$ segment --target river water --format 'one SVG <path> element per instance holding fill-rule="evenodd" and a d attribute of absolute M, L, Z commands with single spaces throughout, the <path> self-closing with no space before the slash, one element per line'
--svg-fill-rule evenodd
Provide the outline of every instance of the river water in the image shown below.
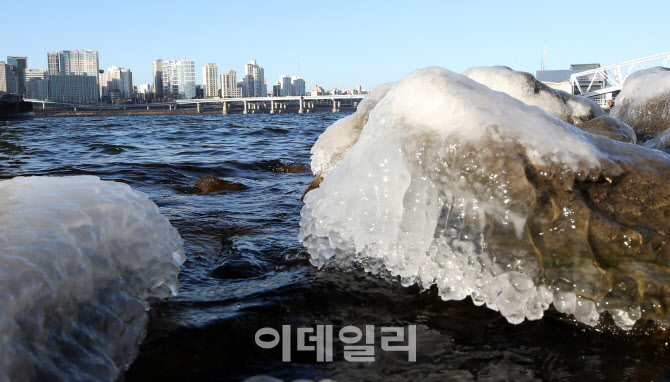
<path fill-rule="evenodd" d="M 495 311 L 473 305 L 470 300 L 442 302 L 435 292 L 402 287 L 397 281 L 372 277 L 356 270 L 319 270 L 310 265 L 297 237 L 302 194 L 313 178 L 309 171 L 295 172 L 297 164 L 309 168 L 310 148 L 323 129 L 347 114 L 326 114 L 155 116 L 80 118 L 46 118 L 0 126 L 0 179 L 31 175 L 63 176 L 84 174 L 129 184 L 133 189 L 145 192 L 183 236 L 187 258 L 180 275 L 180 295 L 151 310 L 148 332 L 137 358 L 125 375 L 125 381 L 164 380 L 242 380 L 262 373 L 286 380 L 302 378 L 318 379 L 387 381 L 500 380 L 670 380 L 670 357 L 666 336 L 641 332 L 625 334 L 609 325 L 591 329 L 550 311 L 542 320 L 511 325 Z M 318 362 L 314 351 L 297 351 L 294 338 L 290 362 L 282 362 L 281 346 L 266 350 L 255 344 L 256 331 L 268 327 L 279 330 L 289 324 L 292 330 L 331 325 L 335 333 L 344 326 L 375 326 L 374 362 L 349 362 L 343 357 L 343 344 L 335 338 L 332 362 Z M 384 351 L 380 347 L 379 327 L 407 328 L 416 324 L 416 362 L 409 362 L 407 352 Z M 193 186 L 197 178 L 208 175 L 244 184 L 248 189 L 199 195 Z"/>

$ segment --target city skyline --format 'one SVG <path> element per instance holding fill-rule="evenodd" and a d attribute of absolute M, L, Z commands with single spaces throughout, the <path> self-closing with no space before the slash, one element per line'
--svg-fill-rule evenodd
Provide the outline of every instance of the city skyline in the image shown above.
<path fill-rule="evenodd" d="M 358 84 L 369 90 L 381 83 L 395 80 L 416 69 L 428 66 L 442 66 L 459 73 L 472 66 L 506 65 L 514 69 L 533 73 L 540 68 L 542 45 L 547 47 L 547 69 L 565 69 L 572 64 L 596 62 L 605 65 L 667 51 L 665 15 L 670 8 L 670 3 L 637 2 L 634 8 L 623 2 L 609 1 L 607 5 L 569 1 L 541 7 L 530 1 L 507 3 L 492 2 L 466 3 L 423 1 L 408 3 L 369 1 L 361 3 L 345 2 L 329 5 L 298 1 L 288 9 L 280 3 L 261 2 L 250 25 L 242 15 L 248 11 L 243 3 L 197 2 L 184 7 L 182 3 L 170 1 L 133 3 L 121 0 L 115 7 L 72 1 L 66 9 L 56 3 L 39 0 L 31 4 L 29 23 L 17 15 L 27 14 L 25 6 L 15 2 L 3 4 L 3 10 L 18 17 L 8 17 L 3 23 L 7 30 L 18 31 L 0 47 L 0 57 L 12 56 L 27 57 L 29 69 L 48 68 L 46 53 L 64 50 L 95 50 L 100 52 L 100 68 L 116 66 L 132 70 L 136 85 L 152 83 L 152 61 L 159 59 L 194 59 L 197 68 L 216 62 L 220 74 L 234 69 L 241 78 L 246 63 L 253 58 L 264 65 L 268 88 L 283 74 L 296 75 L 306 79 L 308 90 L 318 85 L 324 88 L 350 88 Z M 178 30 L 160 22 L 168 19 L 179 4 L 181 25 Z M 118 28 L 102 27 L 104 19 L 125 20 Z M 203 23 L 203 9 L 221 21 L 213 23 Z M 286 12 L 290 13 L 291 23 L 276 23 Z M 202 71 L 196 70 L 196 84 L 203 84 Z M 611 22 L 611 14 L 620 14 L 617 24 Z M 637 25 L 633 30 L 625 26 Z"/>

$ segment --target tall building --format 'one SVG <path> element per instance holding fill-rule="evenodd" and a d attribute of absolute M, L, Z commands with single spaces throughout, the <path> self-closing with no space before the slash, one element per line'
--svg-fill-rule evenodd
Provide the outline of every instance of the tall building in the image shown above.
<path fill-rule="evenodd" d="M 99 60 L 97 51 L 89 50 L 78 50 L 72 51 L 66 50 L 58 53 L 59 59 L 59 74 L 67 74 L 95 76 L 97 77 L 99 69 Z"/>
<path fill-rule="evenodd" d="M 195 87 L 195 60 L 190 60 L 182 59 L 180 60 L 162 61 L 163 75 L 163 90 L 164 96 L 170 96 L 177 99 L 190 99 L 195 98 L 196 94 Z"/>
<path fill-rule="evenodd" d="M 99 88 L 98 84 L 99 64 L 98 52 L 93 50 L 65 50 L 57 53 L 53 52 L 48 52 L 48 72 L 47 81 L 48 99 L 53 101 L 89 104 L 97 103 L 99 99 Z"/>
<path fill-rule="evenodd" d="M 59 54 L 56 52 L 49 52 L 48 54 L 47 52 L 48 58 L 48 74 L 51 75 L 55 75 L 60 74 L 59 61 Z"/>
<path fill-rule="evenodd" d="M 26 75 L 27 61 L 27 57 L 19 57 L 7 56 L 7 63 L 12 65 L 17 78 L 17 94 L 22 97 L 26 97 Z"/>
<path fill-rule="evenodd" d="M 33 99 L 46 100 L 48 96 L 48 86 L 47 82 L 48 70 L 46 69 L 26 69 L 26 98 Z"/>
<path fill-rule="evenodd" d="M 100 94 L 102 98 L 110 97 L 112 91 L 118 91 L 119 97 L 126 99 L 132 99 L 134 96 L 134 90 L 132 80 L 132 72 L 128 69 L 124 69 L 117 66 L 113 66 L 99 75 L 100 79 L 99 81 L 100 85 Z"/>
<path fill-rule="evenodd" d="M 160 59 L 153 62 L 153 90 L 155 97 L 159 99 L 163 98 L 163 68 L 162 63 L 164 62 Z"/>
<path fill-rule="evenodd" d="M 265 82 L 264 75 L 264 69 L 257 64 L 256 60 L 251 60 L 250 63 L 245 65 L 245 76 L 243 82 L 246 89 L 245 96 L 254 97 L 265 97 L 267 94 L 267 86 Z"/>
<path fill-rule="evenodd" d="M 56 75 L 48 75 L 47 84 L 47 99 L 52 101 L 82 104 L 96 104 L 98 101 L 98 83 L 97 76 L 85 75 L 77 75 L 60 74 Z"/>
<path fill-rule="evenodd" d="M 221 75 L 221 96 L 225 98 L 235 98 L 242 97 L 243 95 L 242 87 L 238 85 L 237 80 L 237 72 L 231 69 L 230 71 L 226 73 Z"/>
<path fill-rule="evenodd" d="M 218 95 L 218 67 L 214 63 L 209 63 L 203 67 L 203 77 L 204 97 L 208 98 L 217 97 Z"/>
<path fill-rule="evenodd" d="M 297 76 L 293 76 L 291 79 L 291 89 L 293 93 L 292 95 L 299 96 L 306 96 L 305 82 L 301 77 Z"/>
<path fill-rule="evenodd" d="M 18 94 L 17 76 L 13 68 L 13 66 L 0 60 L 0 96 L 7 94 Z"/>
<path fill-rule="evenodd" d="M 280 96 L 289 96 L 293 95 L 291 89 L 291 77 L 287 75 L 281 75 L 279 79 L 279 84 L 281 88 L 280 92 Z"/>

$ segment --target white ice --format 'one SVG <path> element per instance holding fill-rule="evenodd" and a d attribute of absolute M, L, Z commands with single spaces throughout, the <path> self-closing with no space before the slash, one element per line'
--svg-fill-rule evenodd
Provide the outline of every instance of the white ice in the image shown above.
<path fill-rule="evenodd" d="M 70 177 L 20 177 L 0 182 L 0 381 L 39 380 L 114 380 L 125 370 L 135 357 L 146 330 L 148 308 L 150 303 L 178 293 L 178 271 L 185 259 L 180 236 L 144 193 L 135 191 L 125 184 L 105 181 L 92 176 Z"/>
<path fill-rule="evenodd" d="M 436 285 L 443 299 L 461 299 L 470 296 L 476 304 L 483 304 L 498 311 L 512 323 L 541 318 L 551 303 L 559 310 L 591 325 L 597 321 L 599 314 L 593 301 L 578 298 L 571 290 L 549 289 L 543 285 L 537 261 L 518 253 L 519 264 L 504 264 L 486 249 L 485 238 L 487 222 L 494 221 L 511 229 L 511 234 L 521 236 L 530 210 L 506 196 L 510 190 L 504 173 L 494 173 L 485 162 L 467 164 L 490 177 L 484 184 L 467 183 L 456 164 L 468 146 L 483 153 L 488 149 L 483 142 L 496 142 L 521 147 L 532 163 L 571 169 L 576 172 L 597 168 L 602 154 L 591 145 L 586 133 L 548 114 L 543 110 L 443 68 L 432 67 L 415 71 L 391 86 L 387 85 L 377 92 L 372 110 L 359 110 L 356 117 L 336 123 L 325 131 L 313 148 L 312 167 L 314 173 L 327 174 L 319 187 L 306 195 L 301 215 L 299 238 L 307 249 L 314 265 L 322 266 L 326 263 L 346 267 L 355 262 L 370 272 L 399 276 L 405 286 L 416 283 L 425 288 Z"/>
<path fill-rule="evenodd" d="M 493 67 L 474 67 L 466 70 L 463 74 L 468 77 L 487 86 L 493 90 L 503 92 L 529 105 L 538 106 L 551 115 L 566 122 L 574 124 L 586 121 L 606 114 L 594 101 L 587 98 L 570 94 L 560 90 L 552 89 L 536 81 L 534 77 L 527 73 L 515 71 L 507 67 L 499 66 Z"/>

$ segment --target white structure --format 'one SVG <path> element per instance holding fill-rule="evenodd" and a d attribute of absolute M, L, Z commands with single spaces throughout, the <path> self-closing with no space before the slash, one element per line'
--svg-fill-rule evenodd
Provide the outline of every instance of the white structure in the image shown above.
<path fill-rule="evenodd" d="M 209 63 L 203 67 L 203 79 L 204 97 L 209 98 L 218 97 L 218 67 L 213 63 Z"/>
<path fill-rule="evenodd" d="M 256 60 L 251 60 L 250 63 L 245 65 L 245 76 L 243 80 L 245 96 L 250 97 L 265 97 L 267 94 L 267 86 L 265 82 L 264 75 L 264 69 L 257 64 Z"/>
<path fill-rule="evenodd" d="M 665 67 L 670 63 L 670 52 L 666 52 L 661 54 L 640 58 L 619 63 L 602 67 L 595 68 L 575 73 L 570 76 L 570 83 L 574 88 L 578 90 L 579 94 L 587 97 L 594 98 L 604 94 L 609 94 L 622 89 L 624 82 L 629 75 L 640 69 L 646 69 L 645 65 L 649 67 L 659 65 Z M 599 87 L 599 81 L 605 84 Z"/>
<path fill-rule="evenodd" d="M 237 74 L 235 70 L 231 70 L 226 73 L 221 75 L 221 97 L 226 98 L 238 98 L 242 97 L 242 87 L 237 84 Z"/>
<path fill-rule="evenodd" d="M 176 99 L 190 99 L 195 98 L 196 94 L 195 89 L 195 60 L 190 60 L 182 59 L 180 60 L 162 61 L 163 77 L 163 90 L 164 96 L 170 96 Z"/>
<path fill-rule="evenodd" d="M 141 94 L 146 95 L 150 93 L 152 88 L 151 84 L 141 84 L 136 87 L 137 94 Z"/>
<path fill-rule="evenodd" d="M 100 97 L 109 97 L 111 91 L 118 93 L 121 98 L 128 99 L 132 99 L 134 96 L 134 90 L 132 80 L 132 74 L 130 70 L 121 68 L 117 66 L 113 66 L 107 69 L 107 71 L 99 75 Z"/>

